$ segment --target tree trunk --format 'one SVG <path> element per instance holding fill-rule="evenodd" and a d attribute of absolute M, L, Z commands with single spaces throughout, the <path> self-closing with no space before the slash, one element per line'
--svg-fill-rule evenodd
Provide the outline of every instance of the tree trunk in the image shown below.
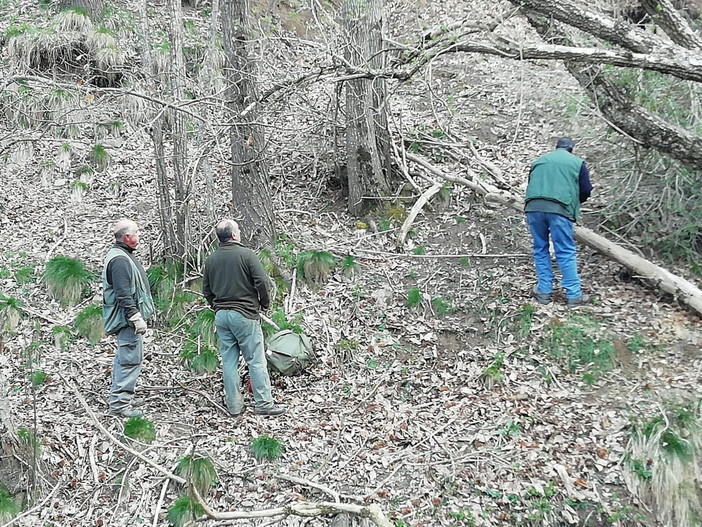
<path fill-rule="evenodd" d="M 63 10 L 73 8 L 81 9 L 85 11 L 90 19 L 93 20 L 102 13 L 104 6 L 104 0 L 60 0 L 58 3 L 58 9 Z"/>
<path fill-rule="evenodd" d="M 227 85 L 225 93 L 231 117 L 235 122 L 230 128 L 232 196 L 232 211 L 235 219 L 239 222 L 244 240 L 251 246 L 257 249 L 269 244 L 273 241 L 275 232 L 268 171 L 264 156 L 265 148 L 265 139 L 260 126 L 256 121 L 255 103 L 257 99 L 257 90 L 255 65 L 248 55 L 249 27 L 248 17 L 249 7 L 248 0 L 222 0 L 222 28 L 224 40 L 225 62 Z"/>
<path fill-rule="evenodd" d="M 357 78 L 346 82 L 346 133 L 347 167 L 349 189 L 348 208 L 351 213 L 358 216 L 363 214 L 367 208 L 366 198 L 385 195 L 390 189 L 380 156 L 377 126 L 386 126 L 386 120 L 378 119 L 378 112 L 385 112 L 385 106 L 381 105 L 382 85 L 378 84 L 374 86 L 375 81 L 364 78 Z M 342 9 L 343 25 L 346 39 L 345 58 L 350 65 L 360 67 L 369 67 L 379 49 L 374 49 L 380 41 L 376 34 L 381 33 L 382 21 L 382 0 L 345 0 Z"/>
<path fill-rule="evenodd" d="M 702 316 L 702 291 L 686 279 L 676 276 L 665 269 L 610 241 L 589 229 L 576 225 L 575 236 L 578 241 L 598 251 L 621 264 L 651 284 L 674 296 L 681 302 L 687 305 Z M 485 198 L 498 202 L 520 212 L 523 212 L 523 200 L 519 197 L 484 182 L 479 181 L 475 178 L 469 179 L 453 176 L 446 174 L 421 157 L 407 152 L 407 158 L 423 167 L 435 175 L 445 180 L 464 185 Z"/>

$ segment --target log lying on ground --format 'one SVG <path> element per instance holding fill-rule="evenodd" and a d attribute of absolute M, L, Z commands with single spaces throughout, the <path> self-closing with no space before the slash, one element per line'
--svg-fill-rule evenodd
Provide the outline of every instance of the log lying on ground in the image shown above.
<path fill-rule="evenodd" d="M 598 251 L 629 269 L 639 277 L 670 294 L 702 316 L 702 290 L 692 283 L 645 259 L 631 251 L 582 226 L 575 226 L 575 236 L 578 241 Z M 522 213 L 524 204 L 521 198 L 481 181 L 473 174 L 470 179 L 448 175 L 422 157 L 407 152 L 407 159 L 414 162 L 423 167 L 432 174 L 445 180 L 466 186 L 487 200 L 498 202 Z"/>

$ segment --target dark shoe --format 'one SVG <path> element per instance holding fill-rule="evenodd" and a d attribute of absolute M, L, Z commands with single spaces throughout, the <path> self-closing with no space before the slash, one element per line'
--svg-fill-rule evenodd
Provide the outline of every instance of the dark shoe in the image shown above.
<path fill-rule="evenodd" d="M 242 416 L 245 412 L 245 407 L 238 412 L 234 413 L 235 412 L 229 412 L 229 415 L 234 418 L 237 418 Z"/>
<path fill-rule="evenodd" d="M 274 405 L 267 408 L 255 408 L 254 412 L 256 415 L 275 416 L 280 415 L 286 412 L 286 408 L 284 406 Z"/>
<path fill-rule="evenodd" d="M 123 408 L 115 410 L 112 409 L 108 410 L 108 415 L 115 417 L 124 418 L 140 417 L 144 414 L 142 412 L 131 407 L 128 406 Z"/>
<path fill-rule="evenodd" d="M 146 403 L 146 399 L 142 397 L 133 397 L 130 402 L 130 405 L 134 408 L 143 407 Z"/>
<path fill-rule="evenodd" d="M 538 284 L 535 284 L 530 295 L 537 300 L 540 304 L 549 304 L 551 301 L 551 293 L 542 293 L 538 291 Z"/>
<path fill-rule="evenodd" d="M 571 307 L 572 308 L 584 305 L 589 304 L 590 298 L 588 294 L 583 294 L 579 297 L 575 298 L 568 298 L 566 303 L 567 307 Z"/>

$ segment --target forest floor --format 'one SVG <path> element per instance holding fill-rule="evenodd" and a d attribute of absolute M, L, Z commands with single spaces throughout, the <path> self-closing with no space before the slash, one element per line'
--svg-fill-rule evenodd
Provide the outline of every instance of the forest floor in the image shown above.
<path fill-rule="evenodd" d="M 79 197 L 65 180 L 44 181 L 33 157 L 13 157 L 4 168 L 0 224 L 4 243 L 0 256 L 0 292 L 22 300 L 24 317 L 13 334 L 1 342 L 0 383 L 6 403 L 0 414 L 17 435 L 18 454 L 0 470 L 0 478 L 17 477 L 12 492 L 35 485 L 36 498 L 14 525 L 75 526 L 168 525 L 167 511 L 183 491 L 150 465 L 132 455 L 124 445 L 171 472 L 182 458 L 195 452 L 213 459 L 218 481 L 205 498 L 215 511 L 254 511 L 314 500 L 378 504 L 396 526 L 601 525 L 657 525 L 649 506 L 634 497 L 627 483 L 635 469 L 627 456 L 636 426 L 697 403 L 702 397 L 702 332 L 699 319 L 598 253 L 582 247 L 578 258 L 585 291 L 595 297 L 591 305 L 570 311 L 558 294 L 551 305 L 539 305 L 529 297 L 534 280 L 529 234 L 522 215 L 482 201 L 465 188 L 454 184 L 420 214 L 405 245 L 398 251 L 396 240 L 401 221 L 391 209 L 380 206 L 373 220 L 385 230 L 373 231 L 346 213 L 344 196 L 319 174 L 283 170 L 284 160 L 276 159 L 272 172 L 280 251 L 293 256 L 304 250 L 322 250 L 356 262 L 353 274 L 339 267 L 319 288 L 298 280 L 292 296 L 284 294 L 290 320 L 299 314 L 299 323 L 313 341 L 319 361 L 298 377 L 274 377 L 274 397 L 289 410 L 277 419 L 253 415 L 251 395 L 247 394 L 248 412 L 236 420 L 223 412 L 221 373 L 195 374 L 179 360 L 185 328 L 160 326 L 150 331 L 138 391 L 147 398 L 145 414 L 154 425 L 157 439 L 146 445 L 125 437 L 122 422 L 105 414 L 115 342 L 105 337 L 95 346 L 76 336 L 67 346 L 59 344 L 53 327 L 72 327 L 77 312 L 100 299 L 99 283 L 78 307 L 64 308 L 50 298 L 40 277 L 47 259 L 59 254 L 79 258 L 96 273 L 110 244 L 110 223 L 122 216 L 134 217 L 142 228 L 141 261 L 153 265 L 150 247 L 158 245 L 158 213 L 150 150 L 142 147 L 117 153 L 104 177 L 97 177 Z M 470 138 L 483 158 L 498 167 L 516 193 L 523 190 L 529 161 L 552 146 L 558 135 L 586 135 L 561 114 L 556 101 L 577 88 L 563 85 L 561 71 L 538 64 L 523 72 L 504 61 L 478 58 L 449 59 L 435 66 L 433 79 L 448 92 L 465 93 L 449 128 Z M 466 165 L 479 174 L 484 168 L 469 152 L 457 159 L 433 146 L 422 152 L 446 172 L 461 174 Z M 224 525 L 330 525 L 330 519 L 290 516 L 220 523 Z M 285 450 L 275 461 L 257 461 L 250 443 L 263 435 L 280 440 Z M 434 110 L 426 97 L 406 94 L 404 110 L 429 121 Z M 129 130 L 126 145 L 148 144 L 146 133 Z M 222 197 L 228 194 L 229 178 L 222 171 L 215 182 Z M 584 219 L 594 223 L 599 202 L 596 195 Z M 49 376 L 36 387 L 29 379 L 39 369 Z M 589 160 L 598 193 L 597 159 Z M 39 460 L 32 469 L 32 437 Z M 226 211 L 226 197 L 220 198 L 219 210 Z M 456 76 L 469 65 L 470 76 Z"/>

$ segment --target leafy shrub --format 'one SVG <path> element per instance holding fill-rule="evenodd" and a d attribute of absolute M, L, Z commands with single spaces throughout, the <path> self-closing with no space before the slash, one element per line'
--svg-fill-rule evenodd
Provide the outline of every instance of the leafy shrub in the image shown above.
<path fill-rule="evenodd" d="M 151 443 L 156 437 L 156 432 L 153 423 L 144 417 L 130 417 L 124 424 L 124 434 L 128 437 L 146 443 Z"/>
<path fill-rule="evenodd" d="M 76 259 L 63 256 L 55 256 L 47 262 L 43 278 L 46 284 L 50 295 L 57 300 L 64 307 L 75 305 L 79 301 L 85 296 L 90 287 L 91 282 L 95 279 L 95 275 L 86 269 L 82 261 Z"/>
<path fill-rule="evenodd" d="M 75 324 L 76 330 L 79 335 L 87 339 L 93 345 L 97 344 L 102 338 L 104 334 L 104 329 L 102 315 L 102 305 L 94 303 L 88 306 L 79 312 L 76 317 Z"/>
<path fill-rule="evenodd" d="M 251 446 L 251 451 L 255 458 L 259 461 L 265 460 L 272 461 L 278 458 L 282 455 L 284 448 L 282 442 L 277 439 L 269 437 L 265 435 L 261 435 L 252 441 Z"/>
<path fill-rule="evenodd" d="M 44 384 L 49 378 L 48 374 L 40 370 L 35 370 L 29 377 L 31 383 L 33 387 L 38 387 Z"/>

